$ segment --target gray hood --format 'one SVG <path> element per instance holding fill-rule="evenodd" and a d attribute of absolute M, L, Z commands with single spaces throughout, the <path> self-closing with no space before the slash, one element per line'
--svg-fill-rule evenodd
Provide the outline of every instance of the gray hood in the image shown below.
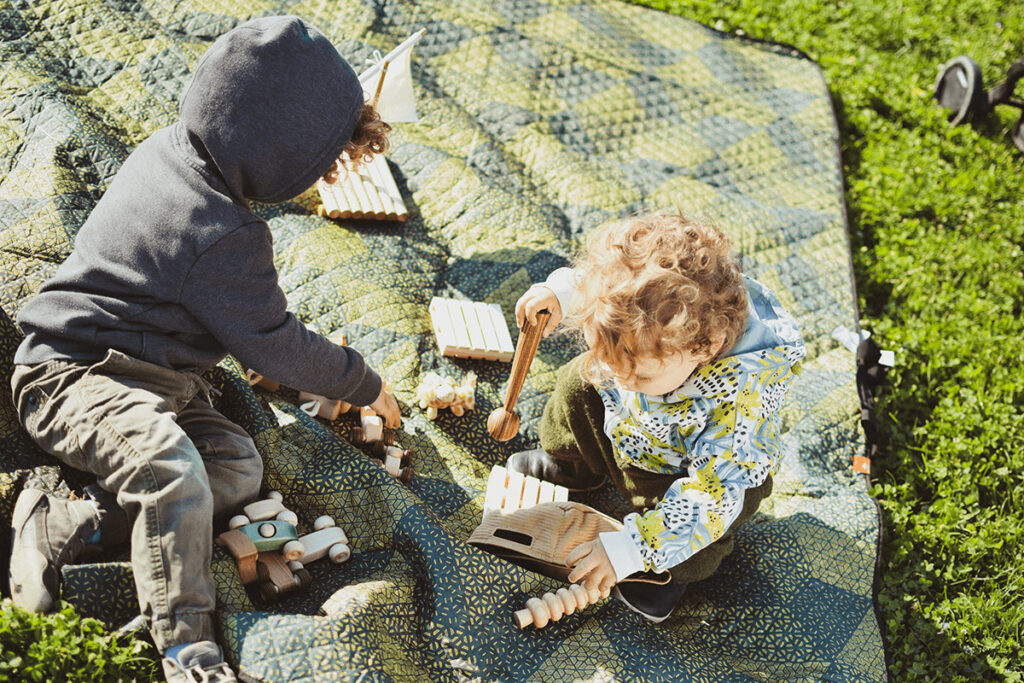
<path fill-rule="evenodd" d="M 204 54 L 180 100 L 180 118 L 192 145 L 214 165 L 236 199 L 273 203 L 295 197 L 313 184 L 329 168 L 351 136 L 363 104 L 363 93 L 356 74 L 321 32 L 295 16 L 256 18 L 221 36 Z"/>

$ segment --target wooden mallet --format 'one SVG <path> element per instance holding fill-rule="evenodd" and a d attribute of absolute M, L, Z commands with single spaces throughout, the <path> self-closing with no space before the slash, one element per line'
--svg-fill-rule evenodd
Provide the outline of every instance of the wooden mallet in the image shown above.
<path fill-rule="evenodd" d="M 514 409 L 527 374 L 540 342 L 544 330 L 551 315 L 549 311 L 544 310 L 537 313 L 535 325 L 525 320 L 517 343 L 510 373 L 509 385 L 503 405 L 492 412 L 487 421 L 487 428 L 490 435 L 498 441 L 506 441 L 514 437 L 519 431 L 520 419 Z"/>

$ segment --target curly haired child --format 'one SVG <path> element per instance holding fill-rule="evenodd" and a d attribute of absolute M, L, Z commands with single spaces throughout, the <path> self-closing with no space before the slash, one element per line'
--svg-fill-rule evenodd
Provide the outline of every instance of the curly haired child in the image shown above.
<path fill-rule="evenodd" d="M 556 388 L 546 405 L 539 430 L 541 448 L 512 455 L 508 468 L 580 491 L 600 487 L 608 478 L 637 510 L 624 518 L 624 528 L 578 546 L 569 554 L 570 580 L 597 589 L 615 588 L 617 598 L 656 623 L 670 616 L 687 585 L 712 575 L 733 546 L 733 530 L 753 515 L 772 487 L 772 477 L 782 457 L 779 408 L 805 350 L 797 326 L 770 291 L 741 272 L 728 238 L 714 225 L 677 214 L 653 213 L 602 226 L 593 232 L 575 268 L 558 269 L 543 283 L 532 286 L 516 303 L 517 321 L 535 323 L 538 311 L 552 312 L 545 334 L 550 334 L 561 321 L 581 334 L 588 350 L 559 370 Z M 672 580 L 667 586 L 621 580 L 644 570 L 671 572 Z"/>
<path fill-rule="evenodd" d="M 229 31 L 208 48 L 180 99 L 180 119 L 145 139 L 127 159 L 77 234 L 73 252 L 17 315 L 26 336 L 16 353 L 12 389 L 19 416 L 31 438 L 67 465 L 97 475 L 94 500 L 65 500 L 31 488 L 21 492 L 14 511 L 10 585 L 13 602 L 32 611 L 48 611 L 58 597 L 60 566 L 74 562 L 88 545 L 110 546 L 130 535 L 132 565 L 141 612 L 148 622 L 168 680 L 236 680 L 214 639 L 215 588 L 210 568 L 214 519 L 259 496 L 264 465 L 250 435 L 215 409 L 203 374 L 230 353 L 243 365 L 289 386 L 376 410 L 392 428 L 401 422 L 398 403 L 358 352 L 313 333 L 291 313 L 277 279 L 270 226 L 252 210 L 250 202 L 277 203 L 299 195 L 323 175 L 332 173 L 342 152 L 355 159 L 385 150 L 388 128 L 365 102 L 357 76 L 324 34 L 295 16 L 259 17 Z"/>

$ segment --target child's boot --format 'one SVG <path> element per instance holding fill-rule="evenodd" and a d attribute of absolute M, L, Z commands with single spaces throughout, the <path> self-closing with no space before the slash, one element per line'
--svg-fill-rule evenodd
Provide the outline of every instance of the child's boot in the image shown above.
<path fill-rule="evenodd" d="M 686 584 L 675 581 L 664 584 L 659 584 L 643 582 L 630 582 L 617 584 L 612 594 L 630 609 L 642 615 L 652 622 L 659 623 L 666 619 L 671 615 L 686 589 Z"/>
<path fill-rule="evenodd" d="M 558 485 L 566 487 L 569 491 L 589 491 L 597 489 L 605 483 L 606 477 L 602 474 L 593 473 L 581 459 L 568 459 L 556 458 L 542 449 L 534 449 L 518 452 L 509 457 L 505 467 L 510 471 L 516 472 Z"/>
<path fill-rule="evenodd" d="M 52 609 L 58 596 L 61 566 L 75 561 L 99 528 L 100 518 L 96 507 L 92 502 L 83 500 L 68 500 L 47 494 L 40 490 L 28 488 L 22 491 L 17 500 L 13 514 L 9 585 L 13 602 L 24 609 L 33 612 L 46 612 Z"/>

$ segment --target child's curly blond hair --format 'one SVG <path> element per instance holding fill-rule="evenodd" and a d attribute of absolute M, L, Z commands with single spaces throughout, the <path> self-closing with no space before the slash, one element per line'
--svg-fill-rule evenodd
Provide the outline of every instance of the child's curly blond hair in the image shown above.
<path fill-rule="evenodd" d="M 588 379 L 599 384 L 608 380 L 600 370 L 601 364 L 628 377 L 634 373 L 638 357 L 665 358 L 687 350 L 709 362 L 716 354 L 732 349 L 745 329 L 747 314 L 747 293 L 729 238 L 712 223 L 687 217 L 680 213 L 650 213 L 599 227 L 590 235 L 584 252 L 575 265 L 583 273 L 576 296 L 575 313 L 565 322 L 583 334 L 590 349 L 584 353 L 583 369 Z"/>
<path fill-rule="evenodd" d="M 349 142 L 345 146 L 343 151 L 353 163 L 358 164 L 365 158 L 384 153 L 389 145 L 388 135 L 393 128 L 381 119 L 375 107 L 367 102 L 363 107 Z M 343 159 L 340 157 L 333 162 L 331 168 L 322 176 L 325 182 L 330 183 L 337 179 L 344 163 Z"/>

